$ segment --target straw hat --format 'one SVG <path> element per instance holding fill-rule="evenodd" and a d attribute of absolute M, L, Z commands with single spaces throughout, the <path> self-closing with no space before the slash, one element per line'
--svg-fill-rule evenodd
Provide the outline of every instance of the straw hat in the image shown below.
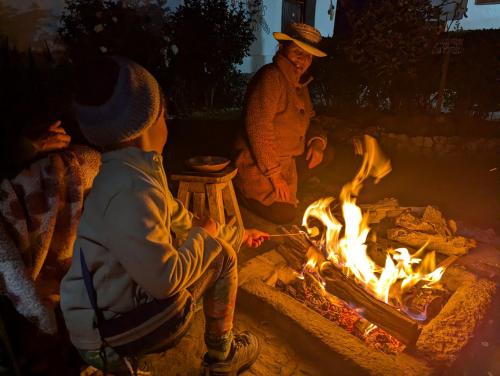
<path fill-rule="evenodd" d="M 284 33 L 278 32 L 273 33 L 275 39 L 279 41 L 291 41 L 304 50 L 314 56 L 319 57 L 324 57 L 328 55 L 317 48 L 317 46 L 321 40 L 321 35 L 319 31 L 313 27 L 309 25 L 302 23 L 290 23 L 286 28 Z"/>

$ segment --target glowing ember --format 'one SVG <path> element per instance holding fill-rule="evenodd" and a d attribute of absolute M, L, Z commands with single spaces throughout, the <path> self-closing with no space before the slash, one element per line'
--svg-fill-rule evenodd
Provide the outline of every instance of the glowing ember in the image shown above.
<path fill-rule="evenodd" d="M 391 171 L 391 163 L 382 153 L 375 139 L 369 136 L 364 136 L 364 144 L 356 143 L 357 152 L 363 153 L 363 163 L 355 178 L 343 187 L 340 196 L 344 221 L 344 226 L 335 218 L 330 208 L 334 198 L 323 198 L 313 203 L 306 209 L 302 222 L 311 237 L 320 238 L 315 242 L 325 253 L 327 260 L 320 260 L 319 255 L 310 254 L 305 270 L 310 270 L 330 262 L 340 269 L 348 276 L 352 277 L 366 289 L 373 296 L 406 312 L 402 302 L 403 293 L 418 283 L 423 288 L 428 288 L 440 280 L 444 272 L 444 267 L 436 268 L 435 256 L 434 252 L 429 252 L 421 259 L 425 246 L 411 256 L 407 248 L 388 249 L 384 267 L 379 266 L 368 256 L 366 240 L 370 230 L 368 226 L 368 216 L 362 213 L 360 207 L 356 205 L 356 197 L 361 190 L 363 181 L 370 176 L 375 178 L 377 182 Z M 317 227 L 310 225 L 313 218 L 322 223 L 325 229 L 320 235 Z M 425 312 L 421 312 L 423 319 L 425 319 Z M 345 229 L 341 238 L 341 229 Z"/>

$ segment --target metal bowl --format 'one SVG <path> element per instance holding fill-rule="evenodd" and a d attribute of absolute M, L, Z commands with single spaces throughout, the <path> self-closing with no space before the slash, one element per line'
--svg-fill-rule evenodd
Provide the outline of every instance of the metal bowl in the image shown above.
<path fill-rule="evenodd" d="M 225 168 L 230 164 L 231 160 L 227 158 L 218 156 L 195 156 L 185 161 L 186 165 L 196 171 L 203 172 L 217 172 L 221 171 Z"/>

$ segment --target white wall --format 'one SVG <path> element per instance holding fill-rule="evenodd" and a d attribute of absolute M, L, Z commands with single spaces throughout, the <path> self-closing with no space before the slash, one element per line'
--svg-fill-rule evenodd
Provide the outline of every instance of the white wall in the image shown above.
<path fill-rule="evenodd" d="M 282 1 L 278 0 L 264 0 L 263 5 L 263 19 L 264 21 L 257 31 L 257 39 L 251 47 L 250 54 L 238 68 L 244 73 L 252 73 L 256 71 L 263 65 L 271 62 L 274 55 L 277 49 L 278 43 L 274 38 L 272 33 L 276 31 L 281 31 L 282 21 Z M 315 23 L 315 27 L 320 31 L 323 36 L 332 36 L 334 25 L 334 17 L 331 21 L 328 11 L 331 0 L 316 0 Z M 336 0 L 332 1 L 336 9 Z"/>
<path fill-rule="evenodd" d="M 171 10 L 177 8 L 177 6 L 183 3 L 183 0 L 167 0 L 167 7 L 171 9 Z"/>
<path fill-rule="evenodd" d="M 315 27 L 321 32 L 322 36 L 329 37 L 333 36 L 335 13 L 333 15 L 333 20 L 328 12 L 330 7 L 330 0 L 317 0 L 316 4 L 315 23 Z M 334 11 L 336 13 L 337 5 L 337 0 L 333 0 Z"/>
<path fill-rule="evenodd" d="M 460 22 L 461 27 L 466 30 L 483 29 L 496 29 L 500 28 L 500 4 L 486 5 L 476 5 L 474 0 L 469 0 L 468 3 L 467 18 L 463 18 Z"/>
<path fill-rule="evenodd" d="M 262 66 L 270 62 L 277 48 L 277 43 L 272 34 L 275 31 L 281 31 L 281 26 L 282 8 L 281 1 L 273 0 L 264 0 L 259 22 L 261 24 L 257 27 L 256 34 L 256 39 L 250 49 L 250 56 L 247 56 L 239 67 L 240 70 L 245 73 L 251 73 L 256 71 Z"/>

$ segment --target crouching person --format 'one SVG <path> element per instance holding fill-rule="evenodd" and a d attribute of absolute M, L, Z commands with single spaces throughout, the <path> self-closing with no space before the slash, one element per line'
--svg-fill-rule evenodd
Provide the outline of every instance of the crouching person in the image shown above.
<path fill-rule="evenodd" d="M 153 76 L 138 64 L 124 58 L 105 58 L 81 76 L 75 108 L 82 134 L 92 143 L 103 149 L 101 168 L 85 203 L 77 234 L 71 266 L 61 285 L 61 307 L 73 343 L 87 363 L 106 372 L 122 373 L 134 368 L 131 360 L 143 354 L 163 351 L 175 345 L 185 334 L 192 318 L 196 301 L 203 297 L 204 314 L 206 319 L 205 338 L 207 350 L 202 363 L 207 374 L 234 374 L 251 365 L 257 358 L 259 347 L 257 338 L 249 332 L 234 334 L 232 330 L 237 288 L 237 251 L 242 243 L 257 247 L 268 235 L 257 230 L 245 230 L 219 225 L 209 218 L 197 219 L 174 198 L 169 190 L 162 162 L 161 152 L 167 140 L 166 111 L 160 88 Z M 185 239 L 178 247 L 174 245 L 179 238 Z"/>

